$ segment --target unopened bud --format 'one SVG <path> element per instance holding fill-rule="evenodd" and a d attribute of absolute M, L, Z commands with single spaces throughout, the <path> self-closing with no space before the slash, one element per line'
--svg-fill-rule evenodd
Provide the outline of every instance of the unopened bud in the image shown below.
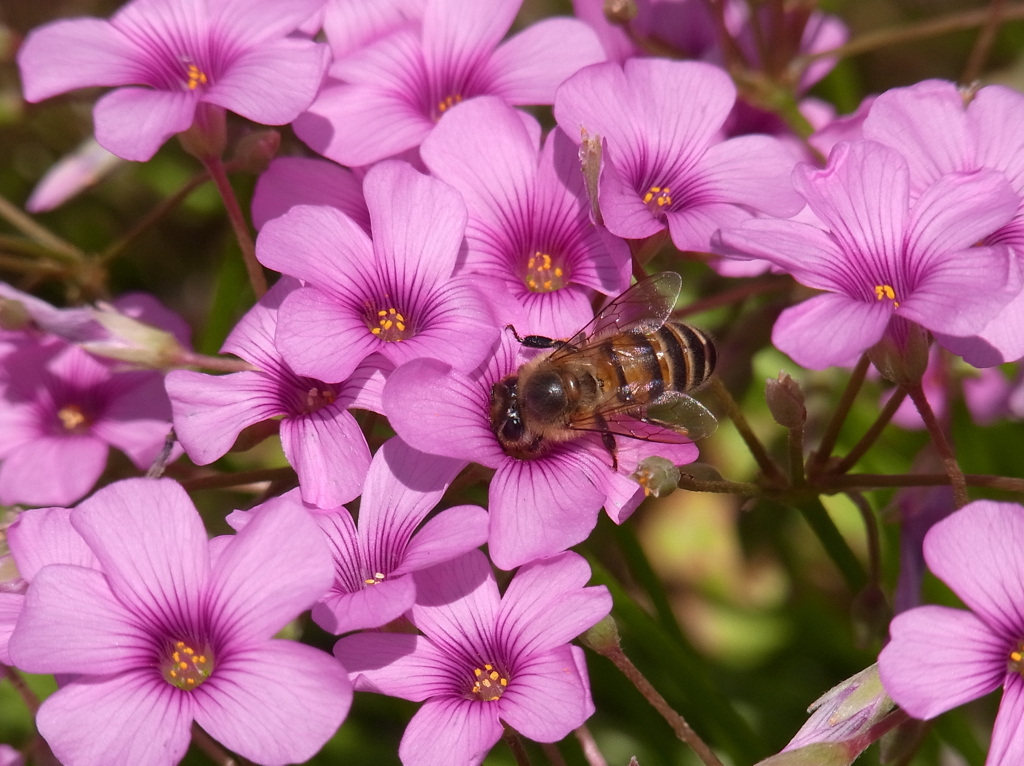
<path fill-rule="evenodd" d="M 615 621 L 611 615 L 607 615 L 601 620 L 582 634 L 579 639 L 584 645 L 603 655 L 620 650 L 620 639 Z"/>
<path fill-rule="evenodd" d="M 591 137 L 585 127 L 581 132 L 581 143 L 579 151 L 579 157 L 584 178 L 587 195 L 590 202 L 592 222 L 596 225 L 603 225 L 603 218 L 599 204 L 599 185 L 603 147 L 602 140 L 599 134 Z"/>
<path fill-rule="evenodd" d="M 804 396 L 799 384 L 787 373 L 780 372 L 777 379 L 767 379 L 765 392 L 767 404 L 771 414 L 775 421 L 786 428 L 798 428 L 803 426 L 807 415 Z"/>
<path fill-rule="evenodd" d="M 886 598 L 880 587 L 875 583 L 866 585 L 855 597 L 851 607 L 851 615 L 853 624 L 855 644 L 862 649 L 872 646 L 875 642 L 885 638 L 892 613 Z"/>
<path fill-rule="evenodd" d="M 45 174 L 36 186 L 25 204 L 25 209 L 34 214 L 52 210 L 96 183 L 103 178 L 124 161 L 98 144 L 94 138 L 90 137 L 77 146 L 73 151 L 56 162 Z"/>
<path fill-rule="evenodd" d="M 269 129 L 251 133 L 241 138 L 238 142 L 232 159 L 240 171 L 258 175 L 266 171 L 271 161 L 276 155 L 280 147 L 281 137 L 277 130 Z"/>
<path fill-rule="evenodd" d="M 863 736 L 895 708 L 895 704 L 886 693 L 882 685 L 876 665 L 872 665 L 832 688 L 810 706 L 811 715 L 783 752 L 798 750 L 815 743 L 847 743 L 863 749 L 868 743 L 863 741 Z"/>
<path fill-rule="evenodd" d="M 210 159 L 221 157 L 226 145 L 226 113 L 223 108 L 206 102 L 200 102 L 197 106 L 192 126 L 178 135 L 180 143 L 186 152 L 204 162 Z"/>
<path fill-rule="evenodd" d="M 638 14 L 638 7 L 635 0 L 605 0 L 603 7 L 604 15 L 609 22 L 613 24 L 624 25 L 634 20 Z"/>
<path fill-rule="evenodd" d="M 642 460 L 632 478 L 643 487 L 646 496 L 662 497 L 668 495 L 678 487 L 680 472 L 679 468 L 669 460 L 655 455 Z"/>
<path fill-rule="evenodd" d="M 31 315 L 24 305 L 19 301 L 6 298 L 0 297 L 0 328 L 5 330 L 14 331 L 28 329 L 33 324 Z"/>
<path fill-rule="evenodd" d="M 883 378 L 899 385 L 911 385 L 920 383 L 927 367 L 930 338 L 927 331 L 916 324 L 900 319 L 894 319 L 880 341 L 868 350 L 868 356 Z"/>
<path fill-rule="evenodd" d="M 857 756 L 850 757 L 847 747 L 840 743 L 815 743 L 793 750 L 786 750 L 759 762 L 754 766 L 849 766 Z"/>
<path fill-rule="evenodd" d="M 105 339 L 82 342 L 81 346 L 92 354 L 155 369 L 169 369 L 179 365 L 189 352 L 183 348 L 173 334 L 136 320 L 120 312 L 112 306 L 102 305 L 92 311 L 93 318 L 108 331 L 109 336 Z"/>

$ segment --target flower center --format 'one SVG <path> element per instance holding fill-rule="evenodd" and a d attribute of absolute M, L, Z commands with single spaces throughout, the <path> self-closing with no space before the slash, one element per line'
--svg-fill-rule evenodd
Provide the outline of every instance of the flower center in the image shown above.
<path fill-rule="evenodd" d="M 164 679 L 172 686 L 187 691 L 195 689 L 209 678 L 213 670 L 213 661 L 212 656 L 208 648 L 199 652 L 187 643 L 179 640 L 175 642 L 168 648 L 165 660 L 161 664 L 161 668 Z"/>
<path fill-rule="evenodd" d="M 1007 662 L 1007 668 L 1008 672 L 1018 674 L 1024 677 L 1024 640 L 1018 641 L 1014 649 L 1010 651 Z"/>
<path fill-rule="evenodd" d="M 436 112 L 435 121 L 440 119 L 443 114 L 457 104 L 462 102 L 463 98 L 461 94 L 456 93 L 447 96 L 436 104 Z"/>
<path fill-rule="evenodd" d="M 368 586 L 379 584 L 385 580 L 385 573 L 377 572 L 372 575 L 374 576 L 364 579 L 364 584 Z"/>
<path fill-rule="evenodd" d="M 391 307 L 385 310 L 378 310 L 377 315 L 377 326 L 372 325 L 368 319 L 368 325 L 371 333 L 388 342 L 399 342 L 412 336 L 413 332 L 407 329 L 406 319 L 397 309 Z"/>
<path fill-rule="evenodd" d="M 195 90 L 201 86 L 208 84 L 208 77 L 195 63 L 186 63 L 186 85 L 189 90 Z"/>
<path fill-rule="evenodd" d="M 470 690 L 470 696 L 484 701 L 494 701 L 499 699 L 504 693 L 508 685 L 509 679 L 489 663 L 473 669 L 474 683 Z"/>
<path fill-rule="evenodd" d="M 874 286 L 875 293 L 877 301 L 888 300 L 893 302 L 894 308 L 898 308 L 900 304 L 896 298 L 896 294 L 894 288 L 887 284 L 883 284 Z"/>
<path fill-rule="evenodd" d="M 60 421 L 62 426 L 67 433 L 78 434 L 85 433 L 88 429 L 90 423 L 89 419 L 78 405 L 74 404 L 68 404 L 63 407 L 57 412 L 57 416 Z"/>
<path fill-rule="evenodd" d="M 311 413 L 328 406 L 334 403 L 337 398 L 337 394 L 333 388 L 322 384 L 320 387 L 314 386 L 310 388 L 306 395 L 305 408 L 307 412 Z"/>
<path fill-rule="evenodd" d="M 565 278 L 564 269 L 548 254 L 537 250 L 528 260 L 524 281 L 530 292 L 550 292 L 560 289 L 564 286 Z"/>
<path fill-rule="evenodd" d="M 672 204 L 671 189 L 667 186 L 651 186 L 644 196 L 643 201 L 652 212 L 656 214 L 663 211 L 664 208 Z"/>

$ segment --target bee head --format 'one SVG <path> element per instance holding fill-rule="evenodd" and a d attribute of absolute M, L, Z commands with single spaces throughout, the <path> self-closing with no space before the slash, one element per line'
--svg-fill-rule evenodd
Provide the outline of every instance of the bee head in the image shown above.
<path fill-rule="evenodd" d="M 566 412 L 569 404 L 566 388 L 561 375 L 556 369 L 539 370 L 529 377 L 521 393 L 521 406 L 527 418 L 534 418 L 542 422 L 548 422 L 558 418 Z"/>

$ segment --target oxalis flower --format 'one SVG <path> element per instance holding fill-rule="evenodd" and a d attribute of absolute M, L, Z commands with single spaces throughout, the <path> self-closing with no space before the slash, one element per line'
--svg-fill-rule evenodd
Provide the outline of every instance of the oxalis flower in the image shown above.
<path fill-rule="evenodd" d="M 989 693 L 1002 685 L 1004 689 L 986 762 L 987 766 L 1016 766 L 1024 761 L 1024 613 L 1024 566 L 1018 545 L 1024 534 L 1024 508 L 1020 504 L 984 501 L 973 502 L 933 526 L 924 539 L 924 556 L 929 568 L 955 592 L 971 611 L 931 605 L 918 607 L 896 616 L 890 626 L 891 641 L 879 655 L 879 669 L 886 691 L 909 715 L 926 720 Z"/>
<path fill-rule="evenodd" d="M 424 635 L 360 634 L 340 639 L 334 650 L 355 680 L 356 688 L 424 702 L 407 727 L 398 751 L 405 766 L 478 764 L 502 735 L 502 721 L 524 736 L 540 742 L 555 742 L 583 723 L 594 711 L 582 649 L 567 643 L 609 613 L 612 599 L 604 587 L 584 587 L 590 576 L 589 567 L 579 555 L 566 553 L 521 567 L 502 596 L 484 554 L 472 551 L 459 559 L 416 573 L 417 599 L 408 616 Z"/>
<path fill-rule="evenodd" d="M 613 296 L 627 289 L 630 275 L 630 257 L 627 244 L 592 223 L 576 146 L 559 130 L 552 131 L 541 148 L 539 124 L 494 97 L 480 97 L 452 110 L 421 146 L 421 157 L 433 174 L 460 190 L 469 211 L 465 271 L 501 279 L 525 313 L 529 331 L 554 337 L 569 337 L 590 320 L 592 290 Z"/>
<path fill-rule="evenodd" d="M 182 370 L 174 371 L 167 376 L 166 385 L 174 416 L 176 434 L 192 460 L 199 465 L 209 464 L 229 451 L 244 428 L 282 416 L 278 426 L 283 452 L 297 472 L 303 500 L 324 508 L 336 507 L 357 497 L 370 462 L 369 448 L 350 407 L 380 411 L 384 374 L 380 364 L 365 361 L 344 381 L 328 384 L 320 380 L 296 375 L 282 358 L 274 343 L 279 304 L 287 295 L 299 287 L 297 280 L 285 276 L 241 319 L 224 344 L 222 352 L 234 353 L 258 369 L 217 376 Z"/>
<path fill-rule="evenodd" d="M 983 328 L 1021 289 L 1021 271 L 1015 255 L 1007 246 L 973 247 L 1013 217 L 1019 201 L 1003 174 L 989 170 L 944 175 L 912 201 L 907 163 L 899 153 L 874 141 L 860 141 L 837 144 L 824 171 L 805 164 L 794 170 L 793 182 L 823 225 L 764 219 L 751 220 L 719 233 L 727 252 L 764 259 L 792 275 L 800 283 L 826 292 L 782 313 L 775 324 L 772 342 L 801 365 L 814 369 L 853 364 L 858 356 L 888 336 L 898 348 L 904 345 L 912 323 L 936 334 L 967 336 Z"/>
<path fill-rule="evenodd" d="M 495 357 L 470 374 L 462 373 L 435 359 L 417 359 L 398 368 L 388 379 L 383 397 L 384 411 L 400 438 L 419 450 L 479 463 L 496 471 L 489 485 L 489 553 L 496 566 L 508 570 L 538 558 L 548 556 L 583 541 L 593 529 L 602 505 L 617 524 L 626 519 L 645 497 L 645 489 L 630 477 L 644 458 L 658 454 L 677 464 L 691 463 L 698 455 L 694 444 L 663 444 L 625 438 L 617 439 L 617 470 L 613 470 L 611 457 L 597 434 L 584 432 L 570 441 L 552 441 L 534 457 L 525 460 L 505 452 L 495 434 L 490 416 L 492 385 L 516 371 L 529 355 L 506 333 Z"/>
<path fill-rule="evenodd" d="M 284 4 L 270 0 L 133 0 L 118 11 L 109 21 L 86 18 L 58 21 L 32 31 L 17 54 L 25 98 L 32 103 L 82 87 L 111 86 L 119 88 L 99 99 L 94 110 L 96 141 L 123 159 L 147 161 L 171 135 L 188 130 L 197 118 L 197 108 L 227 109 L 261 124 L 279 125 L 291 122 L 315 98 L 330 59 L 327 46 L 287 35 L 320 10 L 326 0 L 294 0 Z"/>
<path fill-rule="evenodd" d="M 405 162 L 391 161 L 378 164 L 367 173 L 363 186 L 371 221 L 372 241 L 356 221 L 334 208 L 300 205 L 264 225 L 256 243 L 257 256 L 264 265 L 302 280 L 305 285 L 286 297 L 279 308 L 276 344 L 293 371 L 330 383 L 345 380 L 367 356 L 376 352 L 395 365 L 420 357 L 444 358 L 462 369 L 471 369 L 487 355 L 499 332 L 484 297 L 474 288 L 472 277 L 452 276 L 466 229 L 466 209 L 459 193 L 447 184 L 419 173 Z"/>
<path fill-rule="evenodd" d="M 10 640 L 10 654 L 17 667 L 32 673 L 56 673 L 74 676 L 41 705 L 36 724 L 58 758 L 68 766 L 102 766 L 113 763 L 152 765 L 177 763 L 187 750 L 193 721 L 228 748 L 261 765 L 300 762 L 312 757 L 341 724 L 351 702 L 351 687 L 338 661 L 312 647 L 271 637 L 324 593 L 332 580 L 332 559 L 314 519 L 269 507 L 234 537 L 211 544 L 196 510 L 182 488 L 170 480 L 129 479 L 103 488 L 71 513 L 71 523 L 97 558 L 99 570 L 63 564 L 46 565 L 33 576 L 21 617 Z"/>

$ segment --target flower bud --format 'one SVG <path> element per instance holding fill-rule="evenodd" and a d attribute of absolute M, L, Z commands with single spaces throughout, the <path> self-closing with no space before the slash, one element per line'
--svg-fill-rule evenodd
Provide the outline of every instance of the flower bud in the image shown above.
<path fill-rule="evenodd" d="M 890 325 L 880 341 L 868 350 L 868 356 L 883 378 L 899 385 L 911 385 L 920 383 L 927 367 L 930 338 L 928 332 L 918 325 L 897 317 L 890 321 Z"/>
<path fill-rule="evenodd" d="M 841 743 L 815 743 L 793 750 L 786 750 L 759 762 L 754 766 L 849 766 L 857 756 L 850 756 L 848 749 Z"/>
<path fill-rule="evenodd" d="M 801 428 L 806 420 L 805 398 L 798 383 L 788 374 L 780 371 L 778 379 L 767 379 L 765 394 L 769 410 L 775 421 L 786 428 Z"/>
<path fill-rule="evenodd" d="M 604 224 L 599 205 L 599 183 L 603 150 L 602 138 L 598 135 L 591 137 L 585 128 L 581 132 L 581 143 L 579 151 L 579 157 L 584 178 L 588 198 L 590 202 L 592 223 L 599 226 Z"/>
<path fill-rule="evenodd" d="M 127 316 L 108 304 L 101 304 L 91 311 L 94 319 L 109 332 L 107 337 L 79 344 L 87 351 L 96 355 L 156 369 L 168 369 L 179 365 L 189 354 L 180 344 L 173 334 L 149 325 Z"/>
<path fill-rule="evenodd" d="M 579 639 L 584 645 L 603 655 L 620 649 L 620 640 L 615 621 L 611 615 L 607 615 L 601 620 L 582 634 Z"/>
<path fill-rule="evenodd" d="M 205 161 L 222 155 L 226 144 L 226 113 L 223 108 L 206 102 L 202 102 L 197 106 L 193 125 L 185 131 L 179 134 L 179 141 L 186 152 L 200 160 Z"/>
<path fill-rule="evenodd" d="M 40 213 L 54 209 L 99 181 L 124 161 L 98 144 L 94 138 L 90 137 L 78 145 L 73 151 L 56 162 L 45 174 L 36 186 L 25 204 L 26 210 L 33 213 Z"/>
<path fill-rule="evenodd" d="M 603 7 L 604 14 L 607 20 L 612 24 L 623 25 L 632 21 L 638 16 L 638 7 L 635 0 L 605 0 Z"/>
<path fill-rule="evenodd" d="M 271 161 L 276 155 L 280 147 L 281 137 L 277 130 L 269 129 L 251 133 L 241 138 L 236 145 L 232 161 L 237 165 L 239 170 L 257 175 L 266 171 Z"/>
<path fill-rule="evenodd" d="M 655 455 L 642 460 L 636 471 L 632 474 L 632 478 L 643 487 L 646 496 L 662 497 L 671 493 L 678 487 L 680 472 L 679 468 L 669 460 Z"/>
<path fill-rule="evenodd" d="M 12 331 L 24 330 L 32 326 L 32 318 L 27 308 L 20 302 L 16 300 L 0 297 L 0 329 Z"/>

